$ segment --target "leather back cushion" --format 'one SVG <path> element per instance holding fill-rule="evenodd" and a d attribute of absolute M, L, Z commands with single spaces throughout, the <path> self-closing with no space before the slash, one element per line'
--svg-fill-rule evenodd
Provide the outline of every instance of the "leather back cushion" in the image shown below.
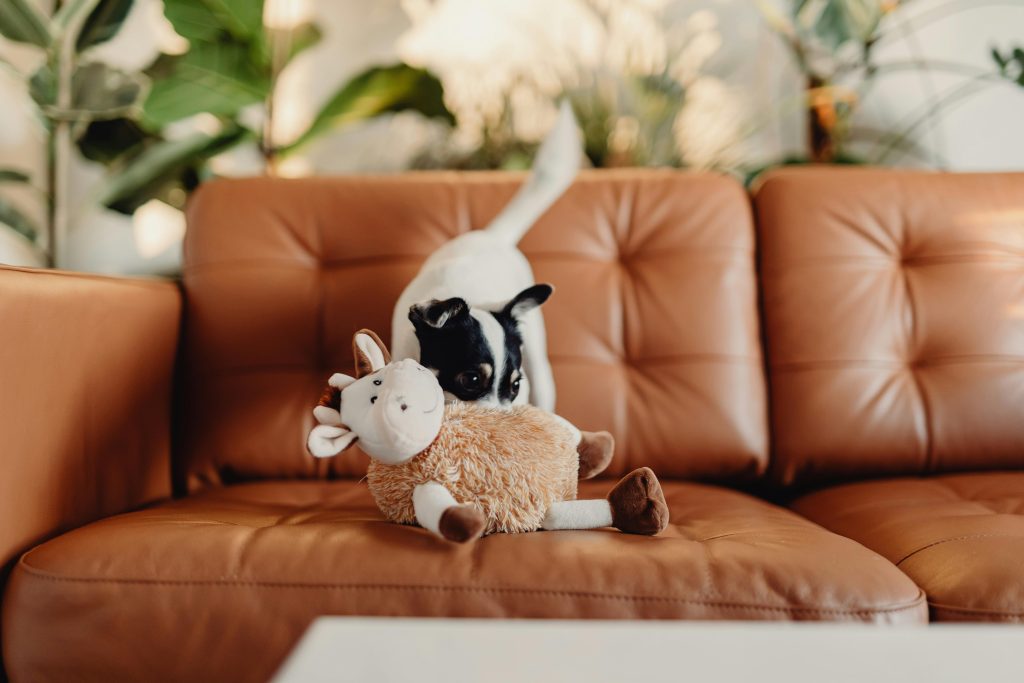
<path fill-rule="evenodd" d="M 209 483 L 260 478 L 320 478 L 362 475 L 366 457 L 352 451 L 320 462 L 306 453 L 303 441 L 311 425 L 311 412 L 331 371 L 352 372 L 351 335 L 361 327 L 373 328 L 387 341 L 393 304 L 426 256 L 454 235 L 485 225 L 515 193 L 522 175 L 433 173 L 386 177 L 285 180 L 254 179 L 218 182 L 204 187 L 191 203 L 185 257 L 185 381 L 181 399 L 182 433 L 178 441 L 178 484 L 194 489 Z M 646 463 L 664 476 L 718 479 L 757 474 L 765 467 L 767 449 L 765 391 L 757 321 L 752 217 L 743 188 L 724 177 L 657 171 L 587 172 L 526 236 L 520 246 L 532 262 L 537 280 L 554 283 L 557 291 L 544 309 L 558 393 L 558 412 L 585 429 L 609 429 L 619 444 L 609 477 Z"/>
<path fill-rule="evenodd" d="M 860 169 L 794 169 L 772 173 L 756 193 L 773 432 L 773 475 L 786 484 L 864 475 L 903 474 L 1024 466 L 1024 174 L 954 175 Z"/>

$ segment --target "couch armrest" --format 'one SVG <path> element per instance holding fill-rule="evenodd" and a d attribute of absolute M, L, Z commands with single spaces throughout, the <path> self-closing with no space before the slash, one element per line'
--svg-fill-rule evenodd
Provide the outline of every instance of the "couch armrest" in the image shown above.
<path fill-rule="evenodd" d="M 0 575 L 23 550 L 54 534 L 170 494 L 170 422 L 172 377 L 180 324 L 181 296 L 177 285 L 171 282 L 103 277 L 62 272 L 0 267 Z"/>

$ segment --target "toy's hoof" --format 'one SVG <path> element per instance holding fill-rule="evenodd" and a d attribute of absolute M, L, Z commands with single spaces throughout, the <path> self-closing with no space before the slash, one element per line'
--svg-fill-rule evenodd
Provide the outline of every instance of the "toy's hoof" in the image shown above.
<path fill-rule="evenodd" d="M 612 511 L 613 526 L 623 532 L 646 535 L 654 535 L 665 529 L 669 522 L 669 512 L 660 483 L 651 468 L 644 467 L 633 471 L 622 479 L 609 494 L 608 498 Z"/>
<path fill-rule="evenodd" d="M 464 543 L 481 537 L 486 525 L 486 520 L 481 510 L 473 505 L 458 505 L 447 508 L 442 515 L 439 522 L 439 532 L 447 540 L 458 543 Z"/>
<path fill-rule="evenodd" d="M 611 461 L 614 453 L 614 439 L 610 433 L 604 431 L 598 432 L 585 432 L 581 433 L 581 439 L 577 449 L 579 457 L 579 480 L 589 479 L 599 474 L 607 468 Z"/>

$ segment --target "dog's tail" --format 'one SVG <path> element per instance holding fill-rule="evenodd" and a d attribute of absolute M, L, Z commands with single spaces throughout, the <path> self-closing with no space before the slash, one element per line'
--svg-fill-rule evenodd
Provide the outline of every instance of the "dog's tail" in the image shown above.
<path fill-rule="evenodd" d="M 487 231 L 497 236 L 509 245 L 516 245 L 535 222 L 565 191 L 573 181 L 579 169 L 581 153 L 580 137 L 575 117 L 567 100 L 563 100 L 554 126 L 542 143 L 535 158 L 531 174 L 526 183 L 516 194 L 509 203 L 487 227 Z"/>

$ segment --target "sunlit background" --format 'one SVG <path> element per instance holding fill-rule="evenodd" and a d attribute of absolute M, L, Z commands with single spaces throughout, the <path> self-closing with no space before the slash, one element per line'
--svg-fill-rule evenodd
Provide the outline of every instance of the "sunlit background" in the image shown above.
<path fill-rule="evenodd" d="M 435 169 L 527 169 L 535 146 L 553 119 L 558 99 L 569 98 L 583 131 L 586 156 L 592 166 L 669 166 L 716 170 L 748 181 L 764 168 L 783 163 L 863 163 L 961 170 L 1012 170 L 1024 168 L 1024 2 L 985 0 L 265 0 L 226 0 L 72 0 L 57 4 L 33 0 L 6 0 L 0 15 L 0 262 L 116 273 L 171 274 L 177 272 L 187 196 L 197 185 L 217 176 L 271 174 L 283 176 Z"/>

